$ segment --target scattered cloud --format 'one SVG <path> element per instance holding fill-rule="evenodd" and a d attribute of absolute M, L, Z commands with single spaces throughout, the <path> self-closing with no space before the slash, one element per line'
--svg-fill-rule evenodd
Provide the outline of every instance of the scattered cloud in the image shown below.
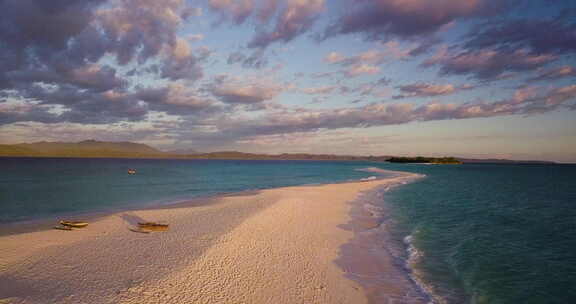
<path fill-rule="evenodd" d="M 498 22 L 488 22 L 478 25 L 475 30 L 468 34 L 468 40 L 465 45 L 466 49 L 472 50 L 477 49 L 493 48 L 501 50 L 509 51 L 517 49 L 526 49 L 535 54 L 546 54 L 550 53 L 559 54 L 576 53 L 576 24 L 572 21 L 576 19 L 576 12 L 573 10 L 563 10 L 559 15 L 548 19 L 523 19 L 501 20 Z"/>
<path fill-rule="evenodd" d="M 301 89 L 302 92 L 308 94 L 312 95 L 325 94 L 329 94 L 336 90 L 337 88 L 337 86 L 324 86 L 320 87 L 310 88 L 305 88 Z"/>
<path fill-rule="evenodd" d="M 244 80 L 229 76 L 221 76 L 216 79 L 210 88 L 211 93 L 225 103 L 232 104 L 257 104 L 274 99 L 278 95 L 285 90 L 285 86 L 273 82 L 268 80 L 260 79 L 254 79 Z"/>
<path fill-rule="evenodd" d="M 243 0 L 239 1 L 223 0 L 210 0 L 209 3 L 211 9 L 221 14 L 223 20 L 229 20 L 237 25 L 245 23 L 251 17 L 256 28 L 256 33 L 247 46 L 251 48 L 266 48 L 271 44 L 277 42 L 288 42 L 308 31 L 313 25 L 321 13 L 324 9 L 324 0 L 273 0 L 265 1 Z M 264 30 L 271 27 L 270 31 Z"/>
<path fill-rule="evenodd" d="M 371 75 L 376 74 L 380 72 L 380 68 L 376 66 L 365 64 L 358 64 L 351 66 L 344 71 L 345 76 L 354 77 L 364 74 L 368 74 Z"/>
<path fill-rule="evenodd" d="M 484 0 L 472 0 L 468 1 L 454 0 L 374 0 L 370 1 L 349 1 L 346 13 L 327 28 L 322 38 L 328 38 L 336 35 L 358 33 L 362 34 L 369 40 L 388 40 L 392 38 L 409 38 L 433 34 L 438 31 L 444 26 L 456 20 L 470 18 L 482 15 L 497 13 L 503 4 L 497 5 L 490 1 Z"/>
<path fill-rule="evenodd" d="M 248 55 L 246 55 L 242 52 L 238 51 L 232 53 L 228 56 L 227 63 L 230 64 L 236 64 L 238 63 L 242 65 L 242 67 L 247 68 L 262 69 L 268 65 L 268 60 L 265 55 L 265 51 L 262 49 L 257 49 L 253 51 Z"/>
<path fill-rule="evenodd" d="M 494 50 L 481 50 L 473 52 L 450 53 L 446 48 L 440 48 L 436 54 L 425 61 L 422 65 L 423 67 L 440 66 L 440 72 L 445 75 L 470 75 L 475 78 L 481 80 L 493 80 L 503 76 L 508 72 L 517 72 L 530 71 L 544 66 L 556 60 L 559 57 L 549 54 L 534 55 L 525 50 L 521 49 L 513 52 L 502 52 Z"/>
<path fill-rule="evenodd" d="M 546 112 L 555 110 L 562 106 L 571 106 L 576 99 L 576 85 L 551 89 L 539 94 L 528 94 L 526 89 L 509 99 L 493 102 L 465 103 L 461 104 L 432 102 L 418 107 L 408 103 L 386 104 L 371 104 L 359 107 L 318 110 L 309 110 L 301 109 L 273 114 L 254 120 L 239 120 L 231 119 L 219 125 L 219 129 L 222 134 L 231 135 L 235 138 L 241 138 L 260 135 L 285 134 L 300 132 L 312 132 L 324 129 L 357 128 L 408 123 L 415 121 L 424 121 L 489 117 L 520 114 L 532 114 Z"/>
<path fill-rule="evenodd" d="M 571 77 L 576 77 L 576 70 L 573 66 L 565 65 L 547 69 L 540 70 L 536 76 L 529 79 L 531 81 L 541 81 L 554 80 Z"/>
<path fill-rule="evenodd" d="M 397 87 L 402 94 L 392 97 L 395 99 L 400 99 L 410 97 L 432 97 L 445 95 L 449 95 L 462 90 L 472 89 L 474 87 L 470 85 L 455 86 L 451 84 L 439 85 L 423 83 L 414 83 L 416 84 L 402 85 Z"/>
<path fill-rule="evenodd" d="M 273 30 L 269 32 L 265 31 L 259 31 L 253 39 L 248 44 L 249 47 L 266 47 L 272 43 L 279 41 L 288 42 L 305 32 L 313 25 L 317 18 L 324 8 L 324 0 L 286 0 L 284 9 L 280 12 Z"/>
<path fill-rule="evenodd" d="M 336 52 L 330 52 L 324 59 L 324 61 L 333 64 L 339 64 L 345 66 L 357 65 L 366 64 L 378 65 L 383 63 L 387 55 L 385 52 L 381 51 L 374 50 L 370 50 L 361 53 L 357 55 L 347 57 L 340 54 Z"/>
<path fill-rule="evenodd" d="M 255 4 L 253 0 L 241 0 L 237 1 L 231 0 L 210 0 L 208 1 L 210 8 L 221 13 L 223 18 L 229 18 L 236 24 L 241 24 L 245 22 L 252 14 L 255 8 Z"/>

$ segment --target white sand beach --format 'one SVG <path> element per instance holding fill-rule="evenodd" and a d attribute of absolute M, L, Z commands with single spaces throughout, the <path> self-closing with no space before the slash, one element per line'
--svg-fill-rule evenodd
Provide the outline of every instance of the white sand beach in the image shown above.
<path fill-rule="evenodd" d="M 341 253 L 342 247 L 353 239 L 354 232 L 342 227 L 350 221 L 351 203 L 364 191 L 413 177 L 406 175 L 394 178 L 337 184 L 280 188 L 214 198 L 207 204 L 182 204 L 172 207 L 121 212 L 94 219 L 87 228 L 75 231 L 45 230 L 0 236 L 0 303 L 358 303 L 369 303 L 369 292 L 353 279 L 335 262 Z M 130 231 L 140 221 L 156 221 L 169 223 L 171 228 L 167 232 L 139 233 Z M 408 292 L 401 286 L 382 286 L 390 295 L 390 299 L 400 299 Z"/>

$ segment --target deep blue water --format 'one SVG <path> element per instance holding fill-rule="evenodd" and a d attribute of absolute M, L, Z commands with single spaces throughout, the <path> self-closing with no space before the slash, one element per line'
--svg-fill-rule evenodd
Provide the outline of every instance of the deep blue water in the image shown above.
<path fill-rule="evenodd" d="M 576 165 L 470 165 L 434 166 L 419 165 L 387 166 L 398 170 L 424 173 L 428 177 L 396 189 L 386 195 L 386 201 L 399 223 L 396 228 L 399 236 L 412 235 L 414 246 L 425 255 L 417 266 L 424 270 L 426 281 L 450 303 L 480 303 L 501 304 L 532 303 L 536 304 L 553 303 L 576 303 Z"/>
<path fill-rule="evenodd" d="M 576 303 L 576 165 L 424 165 L 357 162 L 297 161 L 149 160 L 105 159 L 34 159 L 0 158 L 0 223 L 78 212 L 86 212 L 139 207 L 222 193 L 295 185 L 347 181 L 368 177 L 375 174 L 356 170 L 368 167 L 423 173 L 427 177 L 385 193 L 384 204 L 397 221 L 394 231 L 399 241 L 412 234 L 412 244 L 425 256 L 415 267 L 424 270 L 424 281 L 449 303 L 513 304 L 522 303 Z M 137 175 L 127 175 L 127 168 L 137 168 Z"/>

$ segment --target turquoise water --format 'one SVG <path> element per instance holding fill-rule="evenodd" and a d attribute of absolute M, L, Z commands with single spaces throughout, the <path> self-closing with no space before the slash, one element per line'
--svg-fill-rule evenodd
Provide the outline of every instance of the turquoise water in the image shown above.
<path fill-rule="evenodd" d="M 354 170 L 367 167 L 367 163 L 355 162 L 302 161 L 170 160 L 122 159 L 68 159 L 0 158 L 0 223 L 82 212 L 103 211 L 172 203 L 186 199 L 240 191 L 306 184 L 314 184 L 352 180 L 368 177 L 375 174 Z M 133 175 L 126 174 L 129 167 L 137 170 L 137 174 Z"/>
<path fill-rule="evenodd" d="M 386 195 L 386 201 L 399 223 L 395 231 L 401 236 L 412 235 L 412 244 L 424 255 L 415 266 L 424 271 L 424 280 L 449 303 L 488 303 L 492 304 L 541 303 L 576 303 L 576 165 L 469 165 L 456 166 L 432 166 L 420 165 L 386 166 L 398 170 L 424 173 L 428 177 L 396 189 Z"/>
<path fill-rule="evenodd" d="M 423 270 L 422 279 L 438 297 L 449 303 L 513 304 L 522 303 L 576 303 L 576 165 L 423 165 L 358 162 L 294 161 L 153 160 L 101 159 L 44 159 L 0 158 L 0 223 L 62 215 L 72 213 L 134 208 L 158 204 L 166 204 L 186 199 L 239 191 L 295 185 L 348 181 L 368 177 L 376 174 L 357 170 L 368 167 L 422 173 L 427 176 L 413 183 L 396 188 L 384 194 L 384 200 L 379 203 L 391 212 L 396 221 L 393 232 L 399 242 L 411 235 L 411 245 L 424 255 L 414 266 L 416 270 Z M 137 168 L 137 175 L 127 175 L 127 168 Z"/>

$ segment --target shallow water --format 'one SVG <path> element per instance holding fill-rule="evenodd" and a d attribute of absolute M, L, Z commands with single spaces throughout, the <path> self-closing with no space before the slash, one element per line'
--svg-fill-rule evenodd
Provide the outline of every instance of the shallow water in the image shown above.
<path fill-rule="evenodd" d="M 11 222 L 81 212 L 103 211 L 166 204 L 193 198 L 241 191 L 307 184 L 317 184 L 369 178 L 376 173 L 356 170 L 372 166 L 368 163 L 354 162 L 303 161 L 214 160 L 102 159 L 26 158 L 0 158 L 0 222 Z M 136 169 L 137 174 L 131 175 L 126 172 L 130 168 Z"/>

